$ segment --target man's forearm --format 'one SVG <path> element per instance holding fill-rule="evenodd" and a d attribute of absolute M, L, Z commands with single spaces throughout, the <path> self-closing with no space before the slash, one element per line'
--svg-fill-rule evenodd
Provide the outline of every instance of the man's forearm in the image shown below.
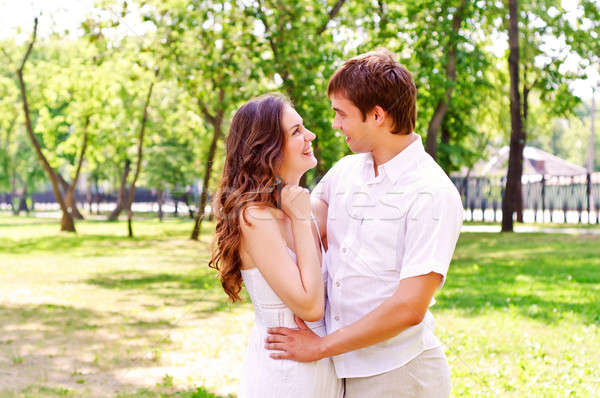
<path fill-rule="evenodd" d="M 333 356 L 379 343 L 395 336 L 410 327 L 419 324 L 424 318 L 430 302 L 442 279 L 441 275 L 433 272 L 428 274 L 402 280 L 396 292 L 379 306 L 359 320 L 348 326 L 344 327 L 325 337 L 320 341 L 320 351 L 323 357 Z"/>
<path fill-rule="evenodd" d="M 422 316 L 420 316 L 410 309 L 405 305 L 395 303 L 392 296 L 374 310 L 349 326 L 341 328 L 333 333 L 322 338 L 320 350 L 322 358 L 334 356 L 358 349 L 373 345 L 391 338 L 397 335 L 406 329 L 417 324 L 422 320 Z"/>

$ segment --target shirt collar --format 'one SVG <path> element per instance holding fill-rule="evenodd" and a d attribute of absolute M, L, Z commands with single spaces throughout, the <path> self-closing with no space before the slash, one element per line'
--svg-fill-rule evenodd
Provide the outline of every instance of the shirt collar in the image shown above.
<path fill-rule="evenodd" d="M 413 170 L 416 164 L 425 152 L 422 142 L 421 137 L 414 133 L 412 134 L 416 136 L 416 139 L 399 153 L 391 159 L 380 165 L 378 169 L 379 177 L 388 176 L 388 177 L 392 183 L 396 183 L 401 176 L 410 171 Z M 373 170 L 373 159 L 371 153 L 367 154 L 365 161 L 367 165 Z M 381 178 L 375 178 L 374 182 L 379 181 Z"/>

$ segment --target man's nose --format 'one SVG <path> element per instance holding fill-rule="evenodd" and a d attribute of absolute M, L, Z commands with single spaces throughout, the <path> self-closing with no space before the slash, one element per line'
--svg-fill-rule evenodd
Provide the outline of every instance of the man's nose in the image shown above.
<path fill-rule="evenodd" d="M 341 130 L 341 123 L 339 122 L 337 117 L 333 120 L 332 124 L 332 128 L 337 130 Z"/>

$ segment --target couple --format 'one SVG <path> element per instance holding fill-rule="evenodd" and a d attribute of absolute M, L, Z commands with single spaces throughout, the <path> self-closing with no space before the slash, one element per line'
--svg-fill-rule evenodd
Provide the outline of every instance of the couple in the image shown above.
<path fill-rule="evenodd" d="M 256 398 L 413 397 L 448 397 L 450 393 L 450 372 L 440 343 L 433 333 L 434 322 L 428 307 L 434 302 L 433 295 L 443 284 L 462 224 L 462 205 L 458 192 L 443 171 L 424 150 L 420 137 L 414 133 L 416 117 L 416 87 L 410 74 L 385 48 L 347 60 L 332 76 L 327 90 L 335 115 L 333 127 L 341 131 L 354 155 L 344 157 L 326 174 L 311 193 L 298 185 L 303 174 L 317 164 L 310 145 L 315 136 L 287 100 L 270 94 L 245 103 L 234 115 L 226 145 L 226 159 L 220 189 L 214 201 L 217 216 L 216 245 L 210 265 L 218 269 L 225 292 L 236 301 L 243 281 L 254 305 L 255 321 L 248 349 L 240 397 Z"/>

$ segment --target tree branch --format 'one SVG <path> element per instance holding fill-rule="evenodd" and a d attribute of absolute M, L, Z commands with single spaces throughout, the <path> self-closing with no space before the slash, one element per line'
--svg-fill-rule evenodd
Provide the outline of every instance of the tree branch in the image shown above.
<path fill-rule="evenodd" d="M 88 128 L 90 121 L 90 117 L 89 114 L 86 118 L 84 126 L 84 134 L 82 146 L 80 153 L 78 162 L 75 174 L 72 179 L 69 189 L 69 191 L 73 192 L 77 183 L 85 154 L 87 148 L 88 138 Z"/>
<path fill-rule="evenodd" d="M 321 35 L 327 28 L 328 23 L 333 19 L 336 17 L 346 0 L 337 0 L 337 1 L 333 7 L 332 7 L 328 13 L 328 19 L 321 25 L 317 31 L 317 35 Z"/>
<path fill-rule="evenodd" d="M 211 114 L 202 99 L 198 98 L 197 103 L 204 116 L 211 124 L 215 124 L 216 117 Z"/>
<path fill-rule="evenodd" d="M 263 11 L 262 1 L 258 0 L 258 10 L 257 10 L 259 18 L 263 24 L 265 28 L 265 32 L 267 35 L 270 46 L 273 53 L 275 62 L 279 65 L 279 58 L 278 51 L 273 40 L 271 31 L 270 26 L 267 21 L 266 16 Z"/>
<path fill-rule="evenodd" d="M 21 75 L 25 65 L 25 64 L 28 58 L 29 57 L 35 42 L 37 35 L 38 18 L 36 16 L 34 19 L 34 23 L 33 36 L 25 55 L 22 61 L 21 65 L 18 70 L 18 71 Z"/>
<path fill-rule="evenodd" d="M 0 47 L 0 49 L 5 56 L 7 59 L 8 57 L 9 62 L 11 63 L 13 62 L 12 58 L 9 53 L 7 53 L 5 49 L 2 47 Z"/>

